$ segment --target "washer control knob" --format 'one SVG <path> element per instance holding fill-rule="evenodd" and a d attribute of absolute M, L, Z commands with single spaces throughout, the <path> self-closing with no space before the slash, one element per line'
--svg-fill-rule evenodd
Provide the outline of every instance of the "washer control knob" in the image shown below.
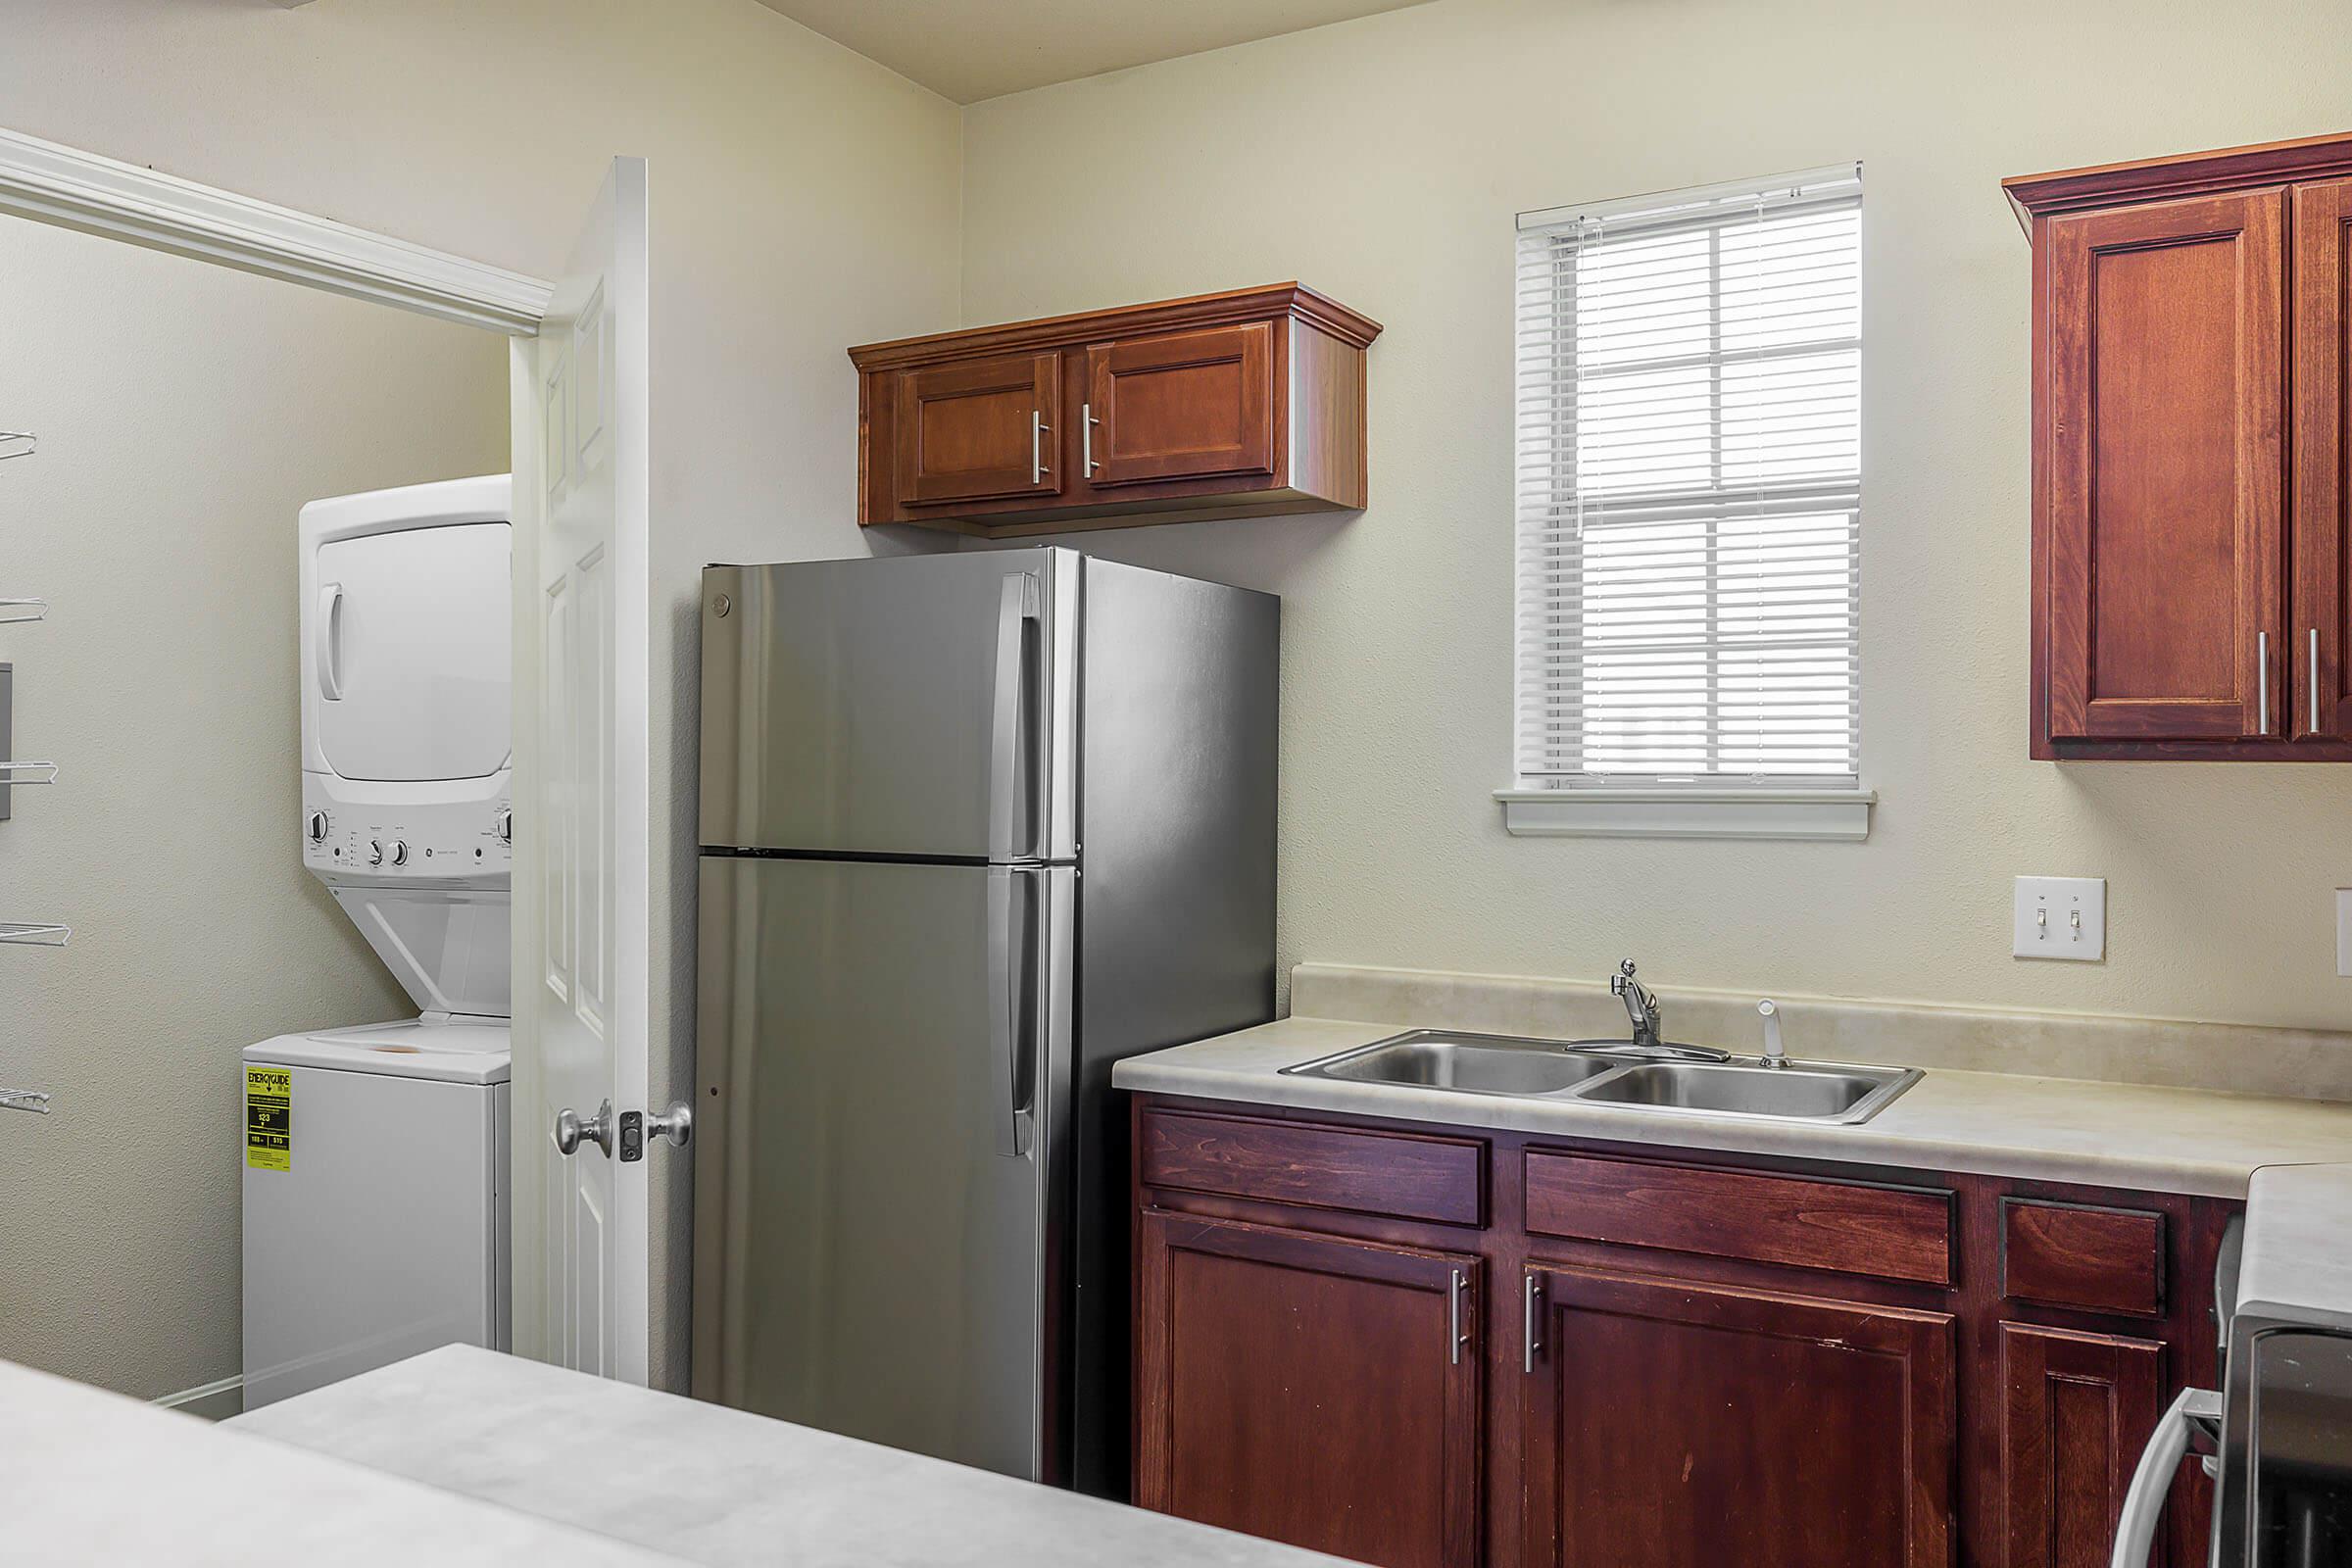
<path fill-rule="evenodd" d="M 396 866 L 406 865 L 410 857 L 410 848 L 404 840 L 396 840 L 390 853 L 391 863 Z"/>
<path fill-rule="evenodd" d="M 370 839 L 369 844 L 368 865 L 373 866 L 379 866 L 384 863 L 385 856 L 384 847 L 380 840 Z"/>
<path fill-rule="evenodd" d="M 501 808 L 494 815 L 493 823 L 495 835 L 503 843 L 511 844 L 513 840 L 513 812 L 511 808 Z"/>
<path fill-rule="evenodd" d="M 325 811 L 312 811 L 307 818 L 306 831 L 309 842 L 314 845 L 323 845 L 327 838 L 330 830 L 330 819 Z"/>

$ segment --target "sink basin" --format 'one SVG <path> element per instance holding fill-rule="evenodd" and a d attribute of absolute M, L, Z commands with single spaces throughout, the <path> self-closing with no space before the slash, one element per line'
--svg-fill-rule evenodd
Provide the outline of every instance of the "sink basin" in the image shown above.
<path fill-rule="evenodd" d="M 1798 1062 L 1768 1069 L 1755 1058 L 1709 1060 L 1629 1059 L 1631 1041 L 1559 1041 L 1420 1029 L 1283 1070 L 1291 1075 L 1504 1097 L 1560 1099 L 1658 1112 L 1851 1123 L 1866 1121 L 1924 1076 L 1919 1069 Z M 1699 1048 L 1666 1048 L 1696 1055 Z"/>
<path fill-rule="evenodd" d="M 1638 1064 L 1591 1085 L 1578 1097 L 1593 1102 L 1713 1114 L 1733 1114 L 1852 1123 L 1867 1119 L 1923 1076 L 1918 1069 L 1797 1063 L 1775 1069 L 1758 1065 L 1675 1062 Z"/>
<path fill-rule="evenodd" d="M 1413 1032 L 1286 1071 L 1303 1075 L 1497 1095 L 1536 1096 L 1554 1094 L 1615 1069 L 1618 1063 L 1605 1058 L 1572 1054 L 1561 1042 L 1426 1031 Z"/>

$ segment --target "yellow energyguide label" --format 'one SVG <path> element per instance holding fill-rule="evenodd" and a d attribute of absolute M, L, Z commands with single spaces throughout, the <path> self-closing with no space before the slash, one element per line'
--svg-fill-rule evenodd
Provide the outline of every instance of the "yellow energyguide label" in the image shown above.
<path fill-rule="evenodd" d="M 245 1071 L 246 1165 L 252 1169 L 290 1171 L 292 1139 L 290 1071 L 283 1068 L 248 1066 Z"/>

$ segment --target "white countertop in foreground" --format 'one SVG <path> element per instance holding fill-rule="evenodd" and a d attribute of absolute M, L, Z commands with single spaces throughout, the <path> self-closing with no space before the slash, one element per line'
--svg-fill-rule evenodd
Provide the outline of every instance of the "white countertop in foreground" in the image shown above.
<path fill-rule="evenodd" d="M 1282 1075 L 1281 1069 L 1403 1032 L 1398 1024 L 1296 1017 L 1122 1061 L 1115 1068 L 1115 1086 L 1133 1091 L 1618 1142 L 1923 1168 L 2236 1199 L 2247 1197 L 2250 1176 L 2259 1167 L 2352 1161 L 2352 1104 L 2082 1080 L 1930 1068 L 1924 1078 L 1867 1123 L 1854 1126 L 1652 1112 L 1563 1098 L 1522 1100 L 1409 1087 Z"/>
<path fill-rule="evenodd" d="M 264 1408 L 229 1423 L 234 1432 L 334 1456 L 702 1564 L 790 1564 L 797 1568 L 1319 1568 L 1338 1559 L 810 1429 L 471 1348 L 449 1347 Z"/>
<path fill-rule="evenodd" d="M 159 1563 L 248 1568 L 253 1564 L 448 1565 L 463 1568 L 530 1562 L 624 1565 L 673 1562 L 672 1558 L 373 1470 L 252 1438 L 122 1396 L 0 1360 L 0 1561 L 43 1565 Z"/>

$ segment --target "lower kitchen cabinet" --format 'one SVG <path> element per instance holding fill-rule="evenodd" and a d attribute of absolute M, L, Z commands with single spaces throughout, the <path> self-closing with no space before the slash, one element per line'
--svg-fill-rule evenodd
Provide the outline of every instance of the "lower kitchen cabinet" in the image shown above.
<path fill-rule="evenodd" d="M 1951 1315 L 1727 1286 L 1533 1266 L 1524 1275 L 1531 1337 L 1522 1353 L 1534 1371 L 1521 1392 L 1525 1559 L 1532 1568 L 1684 1568 L 1738 1562 L 1831 1568 L 1940 1568 L 1951 1561 L 1956 1421 L 1954 1321 Z"/>
<path fill-rule="evenodd" d="M 2163 1405 L 2164 1345 L 2144 1339 L 2084 1333 L 2005 1322 L 1999 1325 L 1999 1485 L 2005 1568 L 2102 1568 L 2110 1562 L 2113 1531 L 2134 1464 Z"/>
<path fill-rule="evenodd" d="M 1139 1379 L 1136 1499 L 1141 1506 L 1390 1568 L 1463 1568 L 1477 1561 L 1482 1505 L 1478 1257 L 1315 1235 L 1297 1230 L 1147 1210 L 1139 1217 Z"/>
<path fill-rule="evenodd" d="M 1136 1102 L 1137 1503 L 1389 1568 L 2101 1568 L 2128 1479 L 2164 1404 L 2181 1386 L 2213 1384 L 2212 1269 L 2235 1203 L 2200 1198 L 1397 1122 L 1148 1096 Z M 2176 1482 L 2163 1558 L 2176 1568 L 2197 1561 L 2209 1495 L 2192 1463 Z"/>

